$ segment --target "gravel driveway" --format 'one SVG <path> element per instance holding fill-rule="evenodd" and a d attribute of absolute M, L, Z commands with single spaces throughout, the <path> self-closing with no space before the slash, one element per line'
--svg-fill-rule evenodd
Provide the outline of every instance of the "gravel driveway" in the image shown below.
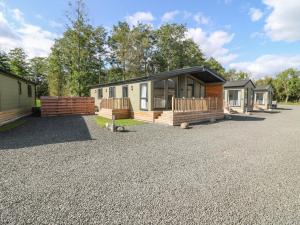
<path fill-rule="evenodd" d="M 184 130 L 176 127 L 148 124 L 129 128 L 129 132 L 119 133 L 112 133 L 98 127 L 93 116 L 86 117 L 28 118 L 26 123 L 14 130 L 0 134 L 0 224 L 248 224 L 300 224 L 300 107 L 288 106 L 276 113 L 256 113 L 250 117 L 236 116 L 231 120 L 210 124 L 195 125 L 192 129 Z"/>

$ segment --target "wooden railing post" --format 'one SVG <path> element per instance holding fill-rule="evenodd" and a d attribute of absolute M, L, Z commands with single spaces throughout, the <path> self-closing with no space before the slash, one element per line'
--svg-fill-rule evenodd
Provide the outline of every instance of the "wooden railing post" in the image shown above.
<path fill-rule="evenodd" d="M 172 96 L 172 112 L 174 112 L 174 96 Z"/>

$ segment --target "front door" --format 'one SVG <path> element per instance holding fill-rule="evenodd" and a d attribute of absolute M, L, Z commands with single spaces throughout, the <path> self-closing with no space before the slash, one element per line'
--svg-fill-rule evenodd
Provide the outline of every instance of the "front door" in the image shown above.
<path fill-rule="evenodd" d="M 140 106 L 141 110 L 148 110 L 148 84 L 146 83 L 142 83 L 140 86 Z"/>

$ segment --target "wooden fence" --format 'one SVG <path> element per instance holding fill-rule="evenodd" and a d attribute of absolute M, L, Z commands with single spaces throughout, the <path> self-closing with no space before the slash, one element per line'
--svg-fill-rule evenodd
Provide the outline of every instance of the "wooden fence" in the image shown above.
<path fill-rule="evenodd" d="M 103 98 L 100 103 L 100 109 L 130 109 L 130 99 L 128 98 Z"/>
<path fill-rule="evenodd" d="M 208 112 L 222 110 L 223 108 L 223 102 L 222 98 L 218 97 L 208 97 L 206 98 L 172 98 L 172 111 L 175 112 L 195 111 Z"/>
<path fill-rule="evenodd" d="M 95 102 L 94 98 L 90 97 L 41 97 L 41 116 L 43 117 L 50 116 L 71 115 L 91 115 L 95 114 Z"/>

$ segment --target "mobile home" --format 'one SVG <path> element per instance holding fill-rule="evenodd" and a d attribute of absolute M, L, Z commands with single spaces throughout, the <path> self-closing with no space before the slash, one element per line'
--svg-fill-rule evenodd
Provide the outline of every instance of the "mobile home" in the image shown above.
<path fill-rule="evenodd" d="M 31 114 L 32 108 L 35 104 L 35 83 L 23 78 L 6 71 L 0 69 L 0 126 L 6 123 L 24 116 Z"/>
<path fill-rule="evenodd" d="M 257 110 L 268 110 L 272 108 L 273 89 L 271 86 L 272 85 L 268 85 L 266 86 L 259 86 L 255 88 L 254 93 L 254 109 Z"/>
<path fill-rule="evenodd" d="M 151 75 L 128 80 L 96 85 L 92 86 L 90 92 L 91 96 L 95 98 L 95 104 L 98 109 L 98 115 L 110 118 L 114 116 L 117 118 L 132 118 L 149 122 L 169 124 L 170 125 L 178 125 L 183 122 L 188 122 L 193 123 L 208 120 L 212 118 L 216 119 L 220 119 L 224 117 L 223 104 L 223 86 L 225 79 L 213 71 L 203 66 L 195 66 Z"/>
<path fill-rule="evenodd" d="M 245 80 L 229 81 L 224 84 L 224 109 L 226 113 L 245 113 L 253 110 L 253 101 L 255 85 L 254 84 L 249 78 Z"/>

